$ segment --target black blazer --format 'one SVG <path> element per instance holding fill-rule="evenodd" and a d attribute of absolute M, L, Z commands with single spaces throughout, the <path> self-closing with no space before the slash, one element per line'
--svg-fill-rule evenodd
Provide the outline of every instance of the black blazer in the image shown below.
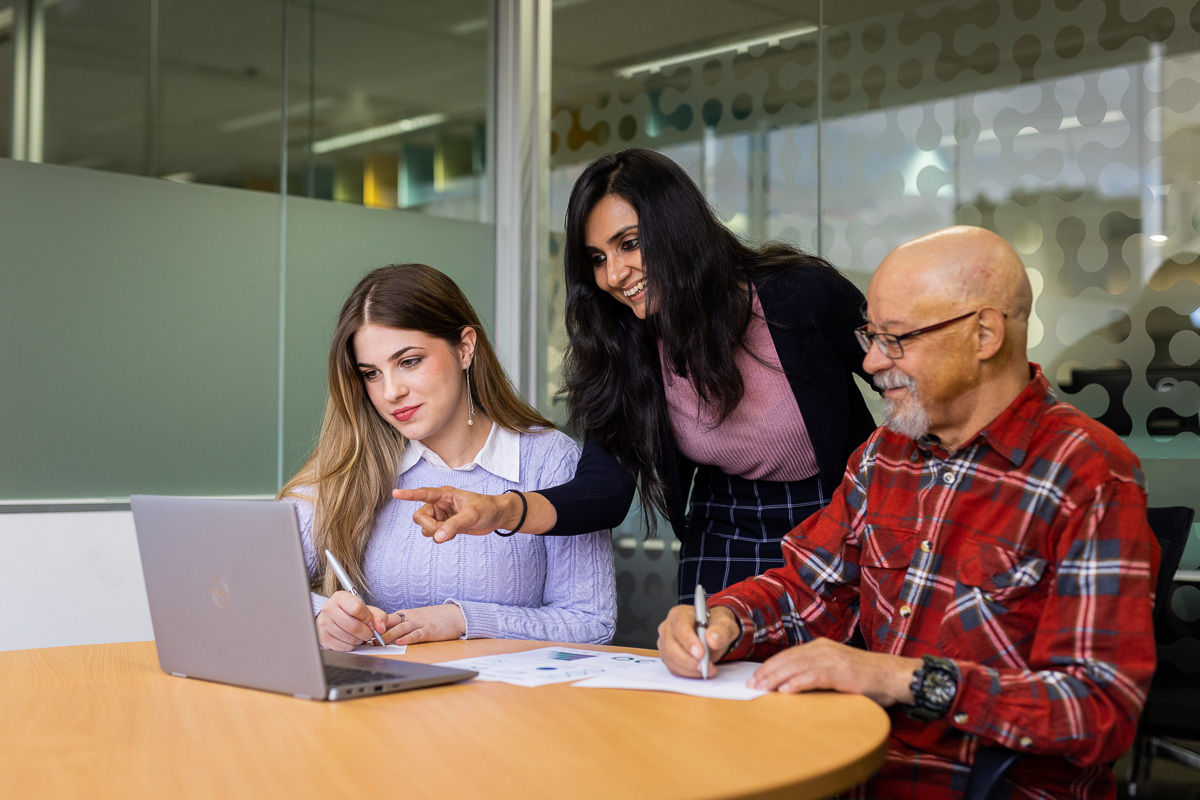
<path fill-rule="evenodd" d="M 853 378 L 855 372 L 870 382 L 862 367 L 864 355 L 853 331 L 864 323 L 865 300 L 857 288 L 839 272 L 811 266 L 801 266 L 754 277 L 753 284 L 781 363 L 806 424 L 822 481 L 829 496 L 841 481 L 848 457 L 877 427 Z M 554 505 L 558 522 L 548 535 L 572 535 L 619 526 L 629 512 L 636 486 L 633 477 L 591 437 L 586 438 L 574 479 L 559 486 L 538 491 Z M 660 427 L 662 461 L 659 469 L 666 486 L 670 523 L 680 541 L 689 538 L 685 518 L 685 505 L 696 465 L 679 453 L 669 423 Z"/>

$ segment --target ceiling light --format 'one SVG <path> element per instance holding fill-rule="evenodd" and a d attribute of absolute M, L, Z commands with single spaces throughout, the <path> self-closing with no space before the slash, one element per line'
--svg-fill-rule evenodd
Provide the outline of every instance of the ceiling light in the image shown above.
<path fill-rule="evenodd" d="M 806 36 L 818 31 L 818 27 L 813 24 L 795 28 L 684 53 L 677 55 L 624 67 L 615 71 L 620 78 L 631 78 L 640 73 L 656 73 L 667 67 L 689 62 L 696 61 L 727 53 L 744 53 L 754 47 L 764 45 L 771 47 L 779 46 L 783 40 Z"/>
<path fill-rule="evenodd" d="M 476 33 L 488 27 L 488 16 L 482 16 L 462 21 L 451 26 L 451 32 L 455 35 L 460 36 L 464 36 Z"/>
<path fill-rule="evenodd" d="M 441 113 L 432 113 L 413 117 L 374 127 L 317 141 L 312 144 L 312 152 L 322 154 L 426 128 L 440 124 L 448 119 L 448 115 Z"/>
<path fill-rule="evenodd" d="M 276 108 L 271 110 L 247 115 L 226 121 L 220 124 L 219 129 L 224 133 L 231 133 L 238 132 L 268 125 L 278 125 L 280 118 L 280 110 Z M 311 111 L 315 112 L 334 106 L 334 100 L 330 98 L 320 98 L 311 103 L 305 101 L 293 104 L 288 110 L 288 119 L 305 116 Z"/>

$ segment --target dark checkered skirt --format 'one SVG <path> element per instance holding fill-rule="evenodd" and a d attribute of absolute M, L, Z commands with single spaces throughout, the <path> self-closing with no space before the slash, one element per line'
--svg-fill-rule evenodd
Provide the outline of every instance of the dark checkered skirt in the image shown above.
<path fill-rule="evenodd" d="M 781 540 L 790 530 L 830 501 L 823 491 L 819 474 L 806 480 L 787 482 L 747 479 L 729 475 L 712 466 L 700 466 L 695 474 L 687 516 L 688 530 L 681 544 L 678 589 L 681 603 L 692 603 L 697 582 L 710 594 L 783 564 Z"/>

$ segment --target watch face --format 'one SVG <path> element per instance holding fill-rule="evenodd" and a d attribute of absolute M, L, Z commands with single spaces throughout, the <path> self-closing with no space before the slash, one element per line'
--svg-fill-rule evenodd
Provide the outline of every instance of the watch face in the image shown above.
<path fill-rule="evenodd" d="M 957 687 L 955 679 L 948 671 L 934 668 L 926 670 L 922 684 L 924 698 L 929 705 L 941 709 L 947 709 L 953 701 Z"/>

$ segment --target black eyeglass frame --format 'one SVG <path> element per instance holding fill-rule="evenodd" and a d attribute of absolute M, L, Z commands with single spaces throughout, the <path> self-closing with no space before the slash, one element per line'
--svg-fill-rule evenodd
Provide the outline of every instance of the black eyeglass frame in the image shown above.
<path fill-rule="evenodd" d="M 904 357 L 902 341 L 924 334 L 945 328 L 951 325 L 979 314 L 987 307 L 984 307 L 957 317 L 900 334 L 893 334 L 878 332 L 869 332 L 866 325 L 856 328 L 854 332 L 864 353 L 869 353 L 873 344 L 880 342 L 880 351 L 890 359 L 895 360 Z M 889 351 L 893 349 L 899 352 L 895 354 Z"/>

